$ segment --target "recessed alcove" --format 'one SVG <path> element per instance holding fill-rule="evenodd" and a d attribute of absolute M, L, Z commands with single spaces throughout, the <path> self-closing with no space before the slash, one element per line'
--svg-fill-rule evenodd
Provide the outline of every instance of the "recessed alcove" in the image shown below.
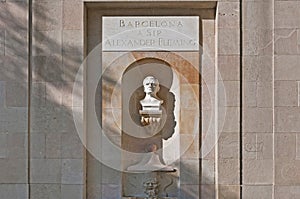
<path fill-rule="evenodd" d="M 118 198 L 138 196 L 145 197 L 142 184 L 146 178 L 154 177 L 152 173 L 140 174 L 135 173 L 131 174 L 126 171 L 129 166 L 138 162 L 141 158 L 139 153 L 144 153 L 145 147 L 148 143 L 142 139 L 133 138 L 130 134 L 136 132 L 135 128 L 127 124 L 127 118 L 135 122 L 133 126 L 139 126 L 139 117 L 137 113 L 139 106 L 138 100 L 143 96 L 142 87 L 142 80 L 148 75 L 154 75 L 161 84 L 161 90 L 158 94 L 165 102 L 170 101 L 169 108 L 173 105 L 171 113 L 173 123 L 168 125 L 170 131 L 165 140 L 161 137 L 150 139 L 152 144 L 153 140 L 162 149 L 159 153 L 163 161 L 174 166 L 175 172 L 167 174 L 161 173 L 156 174 L 156 177 L 161 179 L 164 185 L 159 188 L 159 197 L 168 197 L 181 198 L 184 194 L 187 198 L 191 192 L 191 198 L 199 198 L 199 190 L 194 189 L 200 185 L 201 167 L 200 150 L 203 125 L 201 127 L 202 93 L 201 77 L 202 67 L 203 62 L 208 67 L 214 68 L 214 55 L 208 58 L 204 52 L 213 53 L 216 45 L 212 41 L 215 37 L 214 21 L 216 2 L 197 2 L 147 3 L 137 2 L 107 3 L 86 3 L 86 45 L 88 53 L 102 42 L 102 16 L 199 16 L 199 43 L 201 47 L 198 51 L 125 51 L 119 52 L 101 51 L 99 67 L 102 69 L 103 75 L 95 96 L 99 106 L 98 115 L 99 121 L 104 129 L 109 129 L 105 135 L 116 148 L 122 149 L 118 156 L 114 157 L 120 165 L 121 171 L 100 163 L 90 154 L 87 159 L 87 180 L 88 188 L 114 189 Z M 214 78 L 214 73 L 207 73 L 206 79 Z M 91 128 L 87 119 L 87 131 Z M 137 157 L 132 156 L 132 154 L 127 152 L 137 153 Z M 99 146 L 99 150 L 107 151 Z M 89 73 L 87 67 L 87 80 Z M 97 172 L 100 175 L 92 175 Z M 135 185 L 139 183 L 139 188 Z"/>

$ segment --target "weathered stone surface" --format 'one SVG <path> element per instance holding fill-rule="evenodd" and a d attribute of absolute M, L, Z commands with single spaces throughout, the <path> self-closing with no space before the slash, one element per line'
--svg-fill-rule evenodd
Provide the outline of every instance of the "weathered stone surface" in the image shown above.
<path fill-rule="evenodd" d="M 9 107 L 26 107 L 28 106 L 27 97 L 28 99 L 27 85 L 29 83 L 25 82 L 6 82 L 6 106 Z"/>
<path fill-rule="evenodd" d="M 243 180 L 244 184 L 271 184 L 273 181 L 273 160 L 244 160 L 243 165 Z"/>
<path fill-rule="evenodd" d="M 61 169 L 61 159 L 32 159 L 31 162 L 31 176 L 30 176 L 32 184 L 33 183 L 61 183 L 61 174 L 62 176 Z"/>
<path fill-rule="evenodd" d="M 245 108 L 244 111 L 244 131 L 247 132 L 272 132 L 273 126 L 273 122 L 272 109 L 270 108 Z"/>
<path fill-rule="evenodd" d="M 62 51 L 63 49 L 63 54 L 66 55 L 71 54 L 81 56 L 83 53 L 83 31 L 81 30 L 63 30 L 63 46 Z"/>
<path fill-rule="evenodd" d="M 121 187 L 119 185 L 109 184 L 103 184 L 102 187 L 102 193 L 101 191 L 102 198 L 113 199 L 117 198 L 121 198 Z"/>
<path fill-rule="evenodd" d="M 275 157 L 279 159 L 282 159 L 283 161 L 287 159 L 294 160 L 296 159 L 296 134 L 290 133 L 276 133 L 275 136 Z"/>
<path fill-rule="evenodd" d="M 244 51 L 244 55 L 257 55 L 255 56 L 260 55 L 264 56 L 265 55 L 269 55 L 271 56 L 273 52 L 273 47 L 272 43 L 273 37 L 273 33 L 271 29 L 270 30 L 266 29 L 245 29 L 244 31 L 243 44 L 245 46 Z"/>
<path fill-rule="evenodd" d="M 238 159 L 239 157 L 239 134 L 237 133 L 221 133 L 218 141 L 219 147 L 219 152 L 218 154 L 220 159 Z"/>
<path fill-rule="evenodd" d="M 61 149 L 62 156 L 63 158 L 74 159 L 79 159 L 83 158 L 83 153 L 84 149 L 81 141 L 78 135 L 74 133 L 63 133 L 62 136 L 61 140 L 62 144 Z"/>
<path fill-rule="evenodd" d="M 298 85 L 296 81 L 275 81 L 275 86 L 274 90 L 275 98 L 275 106 L 297 106 L 298 104 Z"/>
<path fill-rule="evenodd" d="M 27 164 L 27 160 L 25 159 L 0 159 L 1 170 L 0 175 L 0 183 L 3 184 L 7 183 L 8 184 L 23 184 L 27 183 L 27 168 L 26 170 Z"/>
<path fill-rule="evenodd" d="M 28 196 L 28 185 L 24 184 L 0 184 L 0 198 L 3 199 L 28 199 L 27 194 Z"/>
<path fill-rule="evenodd" d="M 219 188 L 219 196 L 217 196 L 221 199 L 228 199 L 226 198 L 238 199 L 240 194 L 240 188 L 239 186 L 231 185 L 221 185 L 217 188 Z"/>
<path fill-rule="evenodd" d="M 81 185 L 61 185 L 61 198 L 64 199 L 81 199 L 85 196 L 83 195 L 84 193 L 84 187 Z"/>
<path fill-rule="evenodd" d="M 239 29 L 229 29 L 221 28 L 219 29 L 218 46 L 219 54 L 222 55 L 239 55 L 240 52 L 239 49 L 240 42 L 239 37 Z"/>
<path fill-rule="evenodd" d="M 61 31 L 57 30 L 45 30 L 39 31 L 41 30 L 35 30 L 33 33 L 33 48 L 32 50 L 33 56 L 49 56 L 54 55 L 58 56 L 62 54 L 62 36 Z"/>
<path fill-rule="evenodd" d="M 195 160 L 181 159 L 180 166 L 180 171 L 181 171 L 180 175 L 181 179 L 180 183 L 183 184 L 188 185 L 192 185 L 199 184 L 199 162 L 197 159 Z"/>
<path fill-rule="evenodd" d="M 257 186 L 245 186 L 243 190 L 243 198 L 246 199 L 254 199 L 252 198 L 259 199 L 272 199 L 273 192 L 272 190 L 272 186 L 261 186 L 255 185 Z"/>
<path fill-rule="evenodd" d="M 294 132 L 299 132 L 300 126 L 300 122 L 299 124 L 300 118 L 300 108 L 298 107 L 275 107 L 275 131 L 278 132 L 285 132 L 289 133 Z"/>
<path fill-rule="evenodd" d="M 180 197 L 178 198 L 183 199 L 198 199 L 199 197 L 199 185 L 182 185 L 180 191 Z"/>
<path fill-rule="evenodd" d="M 62 27 L 62 10 L 63 6 L 62 5 L 62 1 L 54 1 L 56 2 L 50 1 L 45 1 L 43 2 L 34 2 L 33 7 L 33 23 L 34 29 L 39 30 L 60 30 Z"/>
<path fill-rule="evenodd" d="M 243 105 L 246 107 L 256 107 L 257 105 L 257 83 L 256 81 L 252 81 L 250 82 L 244 82 L 243 88 L 244 90 L 244 98 Z"/>
<path fill-rule="evenodd" d="M 202 172 L 201 170 L 202 174 L 201 177 L 200 181 L 201 179 L 201 184 L 214 184 L 215 180 L 214 181 L 215 175 L 215 165 L 214 160 L 207 160 L 203 159 L 201 160 L 202 166 L 201 165 Z"/>
<path fill-rule="evenodd" d="M 62 162 L 62 168 L 61 170 L 62 174 L 61 183 L 64 184 L 75 184 L 79 185 L 84 183 L 83 181 L 84 173 L 83 168 L 84 170 L 83 164 L 83 160 L 79 159 L 63 159 Z"/>
<path fill-rule="evenodd" d="M 299 198 L 300 196 L 300 186 L 275 186 L 275 191 L 274 198 L 277 199 L 284 199 Z"/>
<path fill-rule="evenodd" d="M 236 80 L 236 81 L 240 79 L 240 60 L 238 56 L 219 56 L 218 59 L 218 69 L 222 80 Z"/>
<path fill-rule="evenodd" d="M 257 82 L 257 95 L 256 93 L 257 99 L 257 105 L 258 107 L 267 108 L 269 107 L 270 109 L 273 105 L 273 87 L 272 82 Z"/>
<path fill-rule="evenodd" d="M 287 160 L 283 161 L 282 159 L 276 159 L 275 164 L 275 183 L 278 185 L 286 185 L 290 186 L 295 185 L 299 185 L 300 183 L 300 176 L 299 172 L 294 172 L 297 171 L 298 171 L 300 167 L 300 161 L 298 160 Z"/>
<path fill-rule="evenodd" d="M 219 128 L 219 132 L 239 132 L 239 113 L 240 109 L 237 107 L 226 107 L 225 117 L 225 121 L 221 121 L 220 122 Z M 224 122 L 224 124 L 222 123 Z M 222 125 L 223 124 L 223 127 Z"/>
<path fill-rule="evenodd" d="M 45 152 L 46 158 L 50 158 L 48 159 L 55 158 L 53 159 L 57 158 L 57 159 L 62 157 L 61 154 L 62 143 L 61 139 L 62 135 L 60 134 L 47 134 L 45 138 Z"/>
<path fill-rule="evenodd" d="M 200 190 L 200 195 L 201 193 L 200 197 L 202 198 L 209 199 L 214 199 L 215 197 L 215 185 L 201 185 Z"/>
<path fill-rule="evenodd" d="M 62 57 L 60 56 L 37 56 L 33 57 L 33 64 L 32 71 L 33 81 L 38 81 L 55 82 L 62 81 L 63 70 L 62 67 Z"/>
<path fill-rule="evenodd" d="M 240 98 L 239 100 L 240 94 L 240 82 L 236 81 L 223 81 L 225 92 L 225 106 L 231 107 L 235 107 L 239 106 L 240 102 Z M 221 97 L 222 96 L 219 96 L 219 100 Z"/>
<path fill-rule="evenodd" d="M 300 75 L 299 77 L 300 71 L 299 63 L 300 61 L 300 56 L 294 55 L 282 55 L 278 56 L 275 56 L 274 73 L 275 77 L 274 75 L 275 80 L 300 80 Z"/>
<path fill-rule="evenodd" d="M 300 13 L 298 12 L 299 10 L 300 5 L 299 2 L 295 1 L 275 1 L 274 7 L 276 15 L 275 16 L 275 27 L 278 28 L 299 28 L 300 24 Z"/>
<path fill-rule="evenodd" d="M 83 29 L 83 20 L 82 18 L 84 9 L 83 6 L 84 3 L 81 1 L 77 0 L 75 1 L 71 1 L 63 2 L 63 29 L 79 29 L 77 30 Z"/>
<path fill-rule="evenodd" d="M 275 50 L 274 54 L 281 55 L 294 55 L 298 54 L 298 49 L 297 34 L 297 30 L 293 29 L 275 29 Z"/>
<path fill-rule="evenodd" d="M 220 2 L 218 6 L 218 27 L 221 28 L 239 28 L 239 15 L 240 17 L 239 8 L 239 3 L 235 2 Z"/>
<path fill-rule="evenodd" d="M 240 176 L 239 167 L 239 162 L 238 160 L 226 159 L 220 159 L 218 165 L 218 176 L 219 176 L 218 180 L 219 184 L 224 185 L 238 185 L 239 183 L 239 174 Z"/>
<path fill-rule="evenodd" d="M 272 29 L 273 19 L 273 12 L 272 1 L 248 1 L 246 0 L 245 3 L 243 12 L 243 16 L 244 22 L 243 20 L 244 28 L 247 29 L 260 29 L 258 28 L 267 29 Z"/>
<path fill-rule="evenodd" d="M 243 59 L 243 66 L 244 80 L 247 81 L 271 81 L 273 80 L 272 73 L 273 66 L 272 62 L 273 58 L 272 56 L 244 56 Z"/>
<path fill-rule="evenodd" d="M 54 199 L 61 198 L 61 188 L 60 184 L 31 184 L 31 189 L 30 198 L 35 199 Z"/>

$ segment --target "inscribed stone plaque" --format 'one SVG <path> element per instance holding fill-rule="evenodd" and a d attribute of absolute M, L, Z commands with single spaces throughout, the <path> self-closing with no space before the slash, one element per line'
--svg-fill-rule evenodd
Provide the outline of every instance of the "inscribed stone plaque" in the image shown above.
<path fill-rule="evenodd" d="M 103 28 L 102 43 L 103 51 L 199 51 L 199 17 L 194 16 L 172 17 L 103 17 Z"/>

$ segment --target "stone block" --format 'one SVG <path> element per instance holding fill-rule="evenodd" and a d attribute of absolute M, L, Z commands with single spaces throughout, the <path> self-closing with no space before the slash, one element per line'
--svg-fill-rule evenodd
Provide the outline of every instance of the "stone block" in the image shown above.
<path fill-rule="evenodd" d="M 45 152 L 46 138 L 45 134 L 41 133 L 31 133 L 30 138 L 30 146 L 31 144 L 30 150 L 30 154 L 31 158 L 45 158 Z"/>
<path fill-rule="evenodd" d="M 199 132 L 197 131 L 199 128 L 199 111 L 197 110 L 182 110 L 180 113 L 180 125 L 181 123 L 180 129 L 180 133 L 183 134 L 194 134 L 195 132 Z"/>
<path fill-rule="evenodd" d="M 244 32 L 243 42 L 244 50 L 243 48 L 244 54 L 244 55 L 248 56 L 249 55 L 259 55 L 263 56 L 267 55 L 272 56 L 273 54 L 273 47 L 272 43 L 273 39 L 273 33 L 271 29 L 245 29 Z"/>
<path fill-rule="evenodd" d="M 274 8 L 276 14 L 275 15 L 275 27 L 278 28 L 299 28 L 300 24 L 300 15 L 298 11 L 300 6 L 299 2 L 295 1 L 275 1 Z"/>
<path fill-rule="evenodd" d="M 76 76 L 78 73 L 82 75 L 83 74 L 78 72 L 80 72 L 79 70 L 83 62 L 83 58 L 81 56 L 75 55 L 64 55 L 63 60 L 63 80 L 67 82 L 73 82 L 76 80 Z M 80 75 L 79 78 L 81 78 Z"/>
<path fill-rule="evenodd" d="M 199 197 L 199 185 L 182 185 L 180 188 L 180 197 L 178 198 L 183 199 L 198 199 Z"/>
<path fill-rule="evenodd" d="M 279 55 L 294 55 L 298 54 L 298 49 L 297 34 L 297 30 L 293 29 L 275 29 L 275 50 L 274 54 Z"/>
<path fill-rule="evenodd" d="M 89 184 L 91 185 L 87 186 L 87 198 L 90 199 L 102 199 L 102 185 L 98 184 L 100 185 Z"/>
<path fill-rule="evenodd" d="M 200 184 L 199 179 L 199 162 L 196 158 L 196 160 L 181 159 L 180 166 L 180 176 L 181 180 L 180 183 L 186 185 L 191 185 Z"/>
<path fill-rule="evenodd" d="M 218 59 L 218 68 L 220 75 L 220 80 L 232 80 L 232 81 L 236 80 L 236 81 L 240 79 L 240 60 L 238 56 L 219 56 Z"/>
<path fill-rule="evenodd" d="M 26 107 L 28 106 L 28 102 L 27 100 L 28 94 L 27 90 L 28 86 L 27 82 L 6 82 L 6 107 Z"/>
<path fill-rule="evenodd" d="M 300 75 L 299 77 L 300 72 L 300 68 L 299 66 L 300 60 L 300 56 L 294 55 L 282 55 L 278 56 L 275 56 L 274 70 L 274 79 L 277 80 L 300 80 Z"/>
<path fill-rule="evenodd" d="M 273 193 L 272 186 L 261 186 L 257 185 L 255 186 L 244 186 L 243 189 L 243 198 L 246 199 L 254 199 L 252 198 L 259 199 L 272 199 L 273 197 Z"/>
<path fill-rule="evenodd" d="M 275 81 L 274 95 L 275 106 L 289 106 L 293 107 L 298 105 L 298 83 L 295 81 Z"/>
<path fill-rule="evenodd" d="M 61 174 L 62 176 L 61 167 L 61 160 L 59 159 L 32 159 L 31 162 L 31 176 L 30 176 L 32 184 L 33 183 L 60 183 L 61 181 Z"/>
<path fill-rule="evenodd" d="M 244 99 L 243 104 L 246 107 L 256 107 L 257 105 L 257 82 L 253 81 L 249 82 L 244 82 L 243 88 L 244 90 Z"/>
<path fill-rule="evenodd" d="M 31 103 L 30 103 L 32 106 L 39 107 L 45 106 L 46 100 L 46 84 L 43 82 L 32 82 L 31 93 Z"/>
<path fill-rule="evenodd" d="M 112 199 L 121 198 L 121 187 L 119 185 L 109 184 L 103 184 L 101 188 L 102 188 L 102 190 L 101 194 L 103 199 L 105 198 L 106 199 Z"/>
<path fill-rule="evenodd" d="M 46 158 L 52 159 L 51 158 L 57 159 L 61 158 L 61 151 L 62 145 L 61 138 L 61 134 L 47 134 L 46 137 L 45 144 L 46 142 L 45 150 L 46 150 L 45 152 Z"/>
<path fill-rule="evenodd" d="M 276 169 L 275 176 L 275 184 L 278 185 L 289 185 L 287 186 L 295 185 L 299 185 L 300 183 L 300 176 L 299 172 L 297 172 L 300 168 L 300 161 L 298 160 L 287 160 L 283 161 L 282 159 L 276 159 L 275 164 L 275 171 Z"/>
<path fill-rule="evenodd" d="M 300 186 L 292 186 L 288 185 L 290 186 L 275 186 L 275 188 L 274 199 L 285 199 L 300 198 Z"/>
<path fill-rule="evenodd" d="M 267 108 L 269 107 L 270 109 L 273 105 L 273 87 L 272 82 L 257 82 L 257 95 L 256 93 L 257 99 L 257 105 L 258 107 Z"/>
<path fill-rule="evenodd" d="M 47 1 L 41 2 L 37 1 L 33 3 L 33 28 L 36 30 L 61 30 L 62 28 L 62 14 L 63 2 L 61 1 Z"/>
<path fill-rule="evenodd" d="M 106 184 L 110 184 L 121 185 L 122 183 L 122 173 L 112 168 L 110 168 L 104 165 L 102 165 L 101 170 L 101 183 Z"/>
<path fill-rule="evenodd" d="M 273 126 L 273 112 L 271 108 L 245 108 L 244 111 L 243 116 L 244 114 L 244 122 L 243 120 L 244 126 L 244 131 L 247 132 L 272 132 Z"/>
<path fill-rule="evenodd" d="M 84 160 L 78 159 L 63 159 L 62 162 L 62 176 L 61 180 L 62 184 L 75 184 L 80 185 L 84 183 L 84 173 L 83 168 L 84 170 L 83 161 Z"/>
<path fill-rule="evenodd" d="M 239 199 L 240 197 L 240 188 L 239 186 L 231 185 L 220 185 L 219 188 L 219 194 L 218 198 L 221 199 L 229 199 L 227 198 L 234 199 Z"/>
<path fill-rule="evenodd" d="M 82 185 L 61 185 L 61 199 L 80 199 L 84 198 L 84 190 L 83 192 L 84 188 Z"/>
<path fill-rule="evenodd" d="M 240 45 L 240 39 L 239 33 L 240 35 L 239 29 L 234 29 L 220 28 L 219 31 L 218 46 L 218 50 L 220 55 L 239 55 L 240 51 L 239 45 Z"/>
<path fill-rule="evenodd" d="M 257 143 L 257 134 L 255 133 L 244 133 L 243 136 L 243 159 L 257 159 L 257 156 L 258 152 L 262 150 L 262 148 L 261 144 Z"/>
<path fill-rule="evenodd" d="M 3 56 L 5 55 L 5 30 L 0 30 L 0 55 Z"/>
<path fill-rule="evenodd" d="M 239 117 L 239 113 L 240 109 L 237 107 L 226 107 L 225 111 L 225 121 L 220 121 L 219 130 L 219 132 L 239 132 L 239 124 L 240 120 Z M 222 125 L 223 123 L 223 127 Z"/>
<path fill-rule="evenodd" d="M 61 191 L 60 184 L 31 184 L 31 188 L 30 197 L 32 199 L 56 199 L 61 198 Z"/>
<path fill-rule="evenodd" d="M 218 183 L 222 185 L 237 185 L 241 182 L 239 182 L 240 178 L 239 165 L 239 160 L 227 159 L 220 159 L 222 160 L 218 160 Z"/>
<path fill-rule="evenodd" d="M 247 81 L 272 81 L 273 79 L 272 72 L 273 68 L 272 59 L 273 61 L 273 56 L 244 56 L 243 58 L 244 66 L 243 70 L 244 80 Z"/>
<path fill-rule="evenodd" d="M 300 136 L 298 132 L 296 135 L 296 159 L 299 160 L 300 160 Z"/>
<path fill-rule="evenodd" d="M 62 142 L 62 157 L 65 158 L 75 159 L 79 159 L 83 158 L 83 154 L 84 150 L 82 143 L 78 135 L 74 133 L 63 133 L 62 136 L 61 140 Z"/>
<path fill-rule="evenodd" d="M 90 186 L 94 185 L 94 186 L 102 183 L 102 179 L 101 175 L 102 164 L 90 154 L 87 151 L 86 170 L 86 178 L 89 185 L 90 183 Z"/>
<path fill-rule="evenodd" d="M 273 159 L 273 152 L 274 154 L 273 147 L 273 137 L 274 135 L 270 133 L 258 133 L 257 136 L 257 143 L 256 145 L 258 150 L 257 151 L 257 159 Z"/>
<path fill-rule="evenodd" d="M 191 135 L 181 134 L 180 137 L 180 148 L 181 158 L 184 159 L 195 159 L 199 158 L 199 135 Z"/>
<path fill-rule="evenodd" d="M 66 55 L 71 54 L 75 55 L 79 55 L 79 56 L 83 54 L 83 31 L 81 30 L 63 30 L 63 54 Z"/>
<path fill-rule="evenodd" d="M 11 56 L 3 56 L 5 57 L 1 57 L 0 66 L 0 80 L 3 81 L 10 81 L 21 82 L 25 82 L 29 79 L 27 78 L 28 70 L 28 64 L 27 59 L 21 57 Z"/>
<path fill-rule="evenodd" d="M 240 102 L 240 82 L 238 81 L 223 81 L 222 83 L 224 84 L 225 94 L 224 105 L 230 107 L 235 107 L 239 106 Z M 221 97 L 222 96 L 219 96 L 219 101 Z M 220 90 L 219 93 L 221 92 Z"/>
<path fill-rule="evenodd" d="M 252 184 L 256 184 L 260 185 L 265 184 L 272 184 L 273 182 L 273 160 L 244 160 L 243 165 L 243 184 L 249 185 Z"/>
<path fill-rule="evenodd" d="M 0 25 L 0 27 L 4 27 L 8 30 L 11 30 L 16 33 L 15 34 L 21 30 L 26 30 L 28 26 L 28 3 L 26 2 L 20 2 L 14 1 L 16 2 L 9 1 L 4 2 L 6 3 L 2 3 L 1 7 L 4 9 L 2 10 L 3 16 L 3 20 L 1 20 Z M 19 31 L 14 31 L 17 29 Z"/>
<path fill-rule="evenodd" d="M 221 133 L 218 142 L 218 154 L 220 159 L 238 159 L 239 157 L 239 134 L 237 133 Z"/>
<path fill-rule="evenodd" d="M 27 149 L 28 143 L 27 136 L 27 132 L 24 132 L 20 133 L 9 133 L 7 137 L 7 147 L 8 157 L 14 159 L 24 159 L 28 158 L 27 153 L 28 155 Z"/>
<path fill-rule="evenodd" d="M 0 187 L 0 198 L 3 199 L 28 199 L 28 185 L 24 184 L 1 184 Z"/>
<path fill-rule="evenodd" d="M 54 82 L 58 82 L 63 80 L 63 78 L 62 57 L 60 56 L 37 56 L 33 57 L 33 64 L 32 71 L 33 81 L 39 81 Z"/>
<path fill-rule="evenodd" d="M 291 160 L 295 160 L 296 158 L 296 134 L 290 133 L 276 133 L 275 136 L 275 147 L 274 145 L 275 151 L 275 156 L 277 159 L 281 159 L 284 161 L 287 159 Z"/>
<path fill-rule="evenodd" d="M 28 35 L 26 30 L 20 30 L 18 31 L 8 31 L 6 32 L 5 43 L 5 55 L 10 56 L 15 56 L 20 57 L 23 59 L 27 59 L 28 54 L 28 50 L 27 45 Z"/>
<path fill-rule="evenodd" d="M 7 139 L 8 135 L 7 133 L 0 133 L 0 159 L 7 158 L 8 150 L 7 142 L 8 138 Z"/>
<path fill-rule="evenodd" d="M 63 92 L 62 91 L 62 82 L 46 82 L 46 104 L 49 105 L 62 105 L 62 100 L 65 96 Z"/>
<path fill-rule="evenodd" d="M 197 84 L 184 84 L 180 86 L 180 97 L 181 95 L 180 101 L 181 105 L 181 109 L 188 110 L 195 110 L 199 109 L 199 85 Z"/>
<path fill-rule="evenodd" d="M 7 183 L 8 184 L 23 184 L 27 183 L 27 160 L 25 159 L 0 159 L 1 170 L 0 175 L 0 183 L 3 184 Z"/>
<path fill-rule="evenodd" d="M 78 30 L 83 29 L 83 10 L 84 12 L 83 4 L 85 4 L 81 1 L 68 1 L 63 3 L 63 29 L 76 29 Z"/>
<path fill-rule="evenodd" d="M 270 1 L 246 1 L 244 7 L 243 11 L 244 27 L 242 28 L 249 29 L 260 29 L 258 28 L 265 29 L 272 29 L 273 19 L 273 9 L 272 2 Z"/>
<path fill-rule="evenodd" d="M 299 132 L 300 126 L 300 122 L 299 124 L 300 118 L 300 108 L 298 107 L 275 107 L 275 127 L 274 127 L 276 132 L 285 132 L 289 133 L 294 132 Z"/>
<path fill-rule="evenodd" d="M 202 159 L 201 162 L 202 166 L 201 167 L 201 173 L 202 171 L 201 178 L 201 184 L 214 184 L 215 180 L 215 164 L 214 160 L 208 160 Z"/>
<path fill-rule="evenodd" d="M 218 7 L 218 27 L 221 28 L 239 28 L 240 23 L 239 22 L 240 19 L 239 4 L 238 2 L 219 2 Z"/>
<path fill-rule="evenodd" d="M 32 50 L 33 56 L 54 56 L 52 55 L 61 56 L 62 54 L 62 49 L 61 51 L 62 45 L 62 35 L 61 31 L 57 30 L 45 30 L 41 31 L 37 30 L 33 32 L 33 48 Z"/>
<path fill-rule="evenodd" d="M 216 198 L 215 196 L 216 194 L 215 185 L 201 185 L 200 188 L 200 198 L 210 199 L 214 199 Z"/>

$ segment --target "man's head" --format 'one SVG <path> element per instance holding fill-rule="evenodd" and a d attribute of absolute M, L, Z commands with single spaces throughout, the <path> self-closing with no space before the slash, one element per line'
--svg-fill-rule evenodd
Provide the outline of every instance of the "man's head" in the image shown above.
<path fill-rule="evenodd" d="M 148 76 L 143 80 L 144 92 L 147 94 L 153 94 L 155 95 L 159 90 L 160 89 L 158 80 L 154 77 L 152 76 Z"/>

